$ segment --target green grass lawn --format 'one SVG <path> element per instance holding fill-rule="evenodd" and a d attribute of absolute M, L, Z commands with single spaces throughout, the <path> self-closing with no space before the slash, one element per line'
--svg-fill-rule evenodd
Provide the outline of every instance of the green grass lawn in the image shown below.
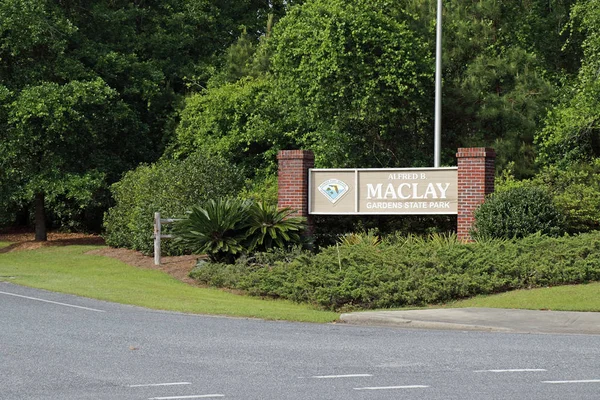
<path fill-rule="evenodd" d="M 84 254 L 99 246 L 55 246 L 33 250 L 12 252 L 0 254 L 0 280 L 21 285 L 114 302 L 135 305 L 155 309 L 192 313 L 225 315 L 232 316 L 310 322 L 330 322 L 338 319 L 340 314 L 317 310 L 309 306 L 285 301 L 264 300 L 257 298 L 237 295 L 214 289 L 197 288 L 185 284 L 160 271 L 140 269 L 107 257 Z"/>
<path fill-rule="evenodd" d="M 591 283 L 583 285 L 571 285 L 525 290 L 518 290 L 490 296 L 480 296 L 448 304 L 448 307 L 479 307 L 552 310 L 561 311 L 600 311 L 600 283 Z"/>

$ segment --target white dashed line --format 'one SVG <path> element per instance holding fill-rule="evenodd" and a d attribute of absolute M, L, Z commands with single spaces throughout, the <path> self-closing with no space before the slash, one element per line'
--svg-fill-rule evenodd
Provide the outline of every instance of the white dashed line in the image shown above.
<path fill-rule="evenodd" d="M 370 387 L 354 388 L 354 390 L 385 390 L 406 389 L 427 388 L 430 386 L 420 385 L 406 385 L 404 386 L 397 386 L 377 387 Z"/>
<path fill-rule="evenodd" d="M 490 370 L 483 370 L 473 371 L 477 373 L 486 372 L 502 373 L 507 372 L 543 372 L 548 371 L 545 369 L 494 369 Z"/>
<path fill-rule="evenodd" d="M 191 385 L 191 383 L 189 382 L 175 382 L 171 383 L 161 383 L 147 384 L 143 384 L 129 385 L 127 386 L 131 388 L 144 387 L 152 387 L 167 386 L 186 385 Z"/>
<path fill-rule="evenodd" d="M 20 295 L 17 294 L 0 291 L 0 294 L 3 294 L 18 297 L 37 301 L 49 303 L 64 306 L 81 309 L 96 312 L 106 312 L 103 310 L 101 310 L 85 307 L 69 304 L 52 301 L 38 298 Z"/>
<path fill-rule="evenodd" d="M 576 380 L 556 381 L 543 381 L 543 383 L 554 384 L 566 384 L 585 383 L 600 383 L 600 379 L 596 379 L 598 380 Z"/>
<path fill-rule="evenodd" d="M 205 395 L 201 395 L 183 396 L 161 397 L 157 397 L 151 398 L 148 400 L 167 400 L 186 399 L 207 398 L 217 398 L 224 397 L 224 395 L 222 394 L 209 394 Z"/>
<path fill-rule="evenodd" d="M 313 376 L 310 378 L 317 379 L 330 379 L 345 378 L 364 377 L 372 377 L 372 375 L 370 374 L 350 374 L 346 375 L 331 375 L 317 376 Z"/>

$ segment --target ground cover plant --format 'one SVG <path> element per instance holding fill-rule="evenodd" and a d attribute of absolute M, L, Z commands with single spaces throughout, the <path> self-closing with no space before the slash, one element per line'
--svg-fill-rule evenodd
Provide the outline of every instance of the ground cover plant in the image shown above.
<path fill-rule="evenodd" d="M 490 240 L 467 244 L 459 242 L 454 236 L 437 236 L 428 240 L 415 237 L 391 236 L 376 245 L 368 240 L 339 244 L 325 248 L 317 255 L 297 249 L 292 252 L 271 252 L 240 259 L 234 264 L 204 263 L 193 270 L 191 276 L 205 284 L 243 290 L 252 295 L 289 299 L 298 302 L 310 303 L 329 310 L 370 309 L 438 304 L 479 295 L 503 292 L 516 289 L 552 286 L 600 280 L 600 231 L 578 235 L 554 238 L 537 234 L 518 240 Z"/>

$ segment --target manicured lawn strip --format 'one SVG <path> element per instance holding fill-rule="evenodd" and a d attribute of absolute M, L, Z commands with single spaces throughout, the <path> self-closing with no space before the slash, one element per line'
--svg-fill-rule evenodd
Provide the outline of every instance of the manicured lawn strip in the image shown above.
<path fill-rule="evenodd" d="M 12 243 L 8 242 L 4 242 L 0 241 L 0 248 L 6 247 L 10 245 Z"/>
<path fill-rule="evenodd" d="M 525 290 L 520 290 L 489 296 L 480 296 L 465 300 L 455 302 L 447 305 L 452 308 L 459 307 L 478 307 L 501 308 L 530 309 L 564 311 L 591 311 L 596 312 L 600 311 L 600 283 L 591 283 L 582 285 L 571 285 Z"/>
<path fill-rule="evenodd" d="M 84 254 L 98 246 L 63 246 L 0 254 L 0 280 L 22 285 L 119 303 L 135 305 L 155 309 L 193 313 L 262 318 L 272 320 L 285 320 L 309 322 L 330 322 L 338 319 L 339 314 L 331 312 L 319 311 L 307 306 L 285 301 L 264 300 L 250 297 L 231 294 L 217 289 L 204 289 L 192 287 L 181 282 L 160 271 L 139 269 L 107 257 Z"/>

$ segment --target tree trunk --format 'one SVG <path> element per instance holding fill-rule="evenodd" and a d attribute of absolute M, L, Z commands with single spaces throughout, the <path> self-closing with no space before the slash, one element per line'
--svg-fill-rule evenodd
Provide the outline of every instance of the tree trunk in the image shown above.
<path fill-rule="evenodd" d="M 45 210 L 45 196 L 43 192 L 39 192 L 41 193 L 36 193 L 34 202 L 35 204 L 35 241 L 47 241 L 46 215 Z"/>

